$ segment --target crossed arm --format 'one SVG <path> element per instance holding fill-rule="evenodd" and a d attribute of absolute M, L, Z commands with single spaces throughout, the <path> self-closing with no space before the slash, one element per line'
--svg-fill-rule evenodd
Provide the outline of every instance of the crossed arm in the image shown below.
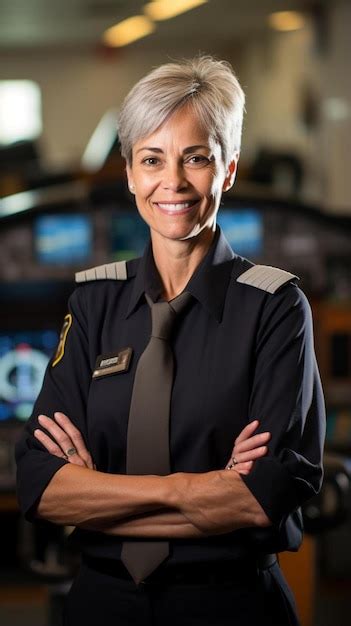
<path fill-rule="evenodd" d="M 136 537 L 170 537 L 177 538 L 202 537 L 229 532 L 239 528 L 251 526 L 270 526 L 270 521 L 257 501 L 241 479 L 240 474 L 249 474 L 255 460 L 266 455 L 270 433 L 253 434 L 259 425 L 257 421 L 250 423 L 241 433 L 235 442 L 232 454 L 236 462 L 231 472 L 226 469 L 202 473 L 177 473 L 166 476 L 132 476 L 108 474 L 96 471 L 90 454 L 80 433 L 64 413 L 55 413 L 55 420 L 43 415 L 38 418 L 40 426 L 48 432 L 36 429 L 34 435 L 50 453 L 62 459 L 69 448 L 76 448 L 76 453 L 68 457 L 69 463 L 57 471 L 43 493 L 37 508 L 37 516 L 61 524 L 68 524 L 109 534 Z"/>

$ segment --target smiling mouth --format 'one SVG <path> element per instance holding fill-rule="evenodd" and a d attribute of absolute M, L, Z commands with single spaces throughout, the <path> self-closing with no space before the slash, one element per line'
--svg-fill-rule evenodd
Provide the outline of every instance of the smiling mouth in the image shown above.
<path fill-rule="evenodd" d="M 191 210 L 198 202 L 198 200 L 193 200 L 191 201 L 171 203 L 173 202 L 156 202 L 154 203 L 160 210 L 169 214 L 182 214 L 187 212 Z"/>

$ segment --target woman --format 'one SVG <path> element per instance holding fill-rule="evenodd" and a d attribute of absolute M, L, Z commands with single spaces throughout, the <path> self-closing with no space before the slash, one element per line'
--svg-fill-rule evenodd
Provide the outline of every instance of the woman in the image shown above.
<path fill-rule="evenodd" d="M 106 623 L 131 624 L 186 623 L 225 624 L 298 624 L 293 603 L 273 553 L 287 549 L 296 550 L 301 542 L 300 504 L 320 489 L 324 419 L 322 394 L 314 353 L 309 304 L 290 274 L 277 269 L 259 267 L 233 253 L 215 222 L 222 194 L 233 185 L 238 162 L 244 102 L 243 92 L 229 65 L 204 56 L 193 60 L 161 66 L 139 81 L 126 98 L 120 114 L 119 131 L 130 191 L 134 194 L 138 211 L 150 228 L 151 241 L 142 259 L 105 266 L 77 274 L 80 285 L 71 297 L 59 346 L 49 367 L 31 419 L 17 448 L 19 500 L 26 516 L 76 526 L 75 534 L 83 554 L 81 569 L 67 600 L 66 623 L 97 624 L 103 611 Z M 175 325 L 170 337 L 155 329 L 155 311 L 168 311 Z M 159 429 L 169 437 L 169 450 L 165 452 Z M 137 424 L 135 405 L 149 422 Z M 172 398 L 166 398 L 170 372 L 172 376 Z M 156 417 L 160 402 L 167 419 Z M 158 361 L 161 346 L 164 351 L 162 367 Z"/>

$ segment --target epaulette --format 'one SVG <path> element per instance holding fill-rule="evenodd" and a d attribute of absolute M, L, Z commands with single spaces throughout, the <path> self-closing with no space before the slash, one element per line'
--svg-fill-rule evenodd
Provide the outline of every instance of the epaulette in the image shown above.
<path fill-rule="evenodd" d="M 106 264 L 85 270 L 75 273 L 75 282 L 80 283 L 99 280 L 127 280 L 128 276 L 127 271 L 127 261 L 119 261 Z"/>
<path fill-rule="evenodd" d="M 297 276 L 287 271 L 275 267 L 263 265 L 254 265 L 243 273 L 237 278 L 237 282 L 258 288 L 273 294 L 282 286 L 293 279 L 300 280 Z"/>

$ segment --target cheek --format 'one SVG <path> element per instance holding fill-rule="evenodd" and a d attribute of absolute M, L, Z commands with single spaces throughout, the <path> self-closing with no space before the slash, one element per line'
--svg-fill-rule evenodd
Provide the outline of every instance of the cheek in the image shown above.
<path fill-rule="evenodd" d="M 142 174 L 137 177 L 137 183 L 138 195 L 142 198 L 148 198 L 153 192 L 157 186 L 157 181 L 155 177 L 149 175 L 147 176 Z"/>
<path fill-rule="evenodd" d="M 153 212 L 152 210 L 152 206 L 150 198 L 152 198 L 152 189 L 143 187 L 142 189 L 138 188 L 134 196 L 134 200 L 138 211 L 143 220 L 149 222 L 149 217 L 151 218 Z"/>

